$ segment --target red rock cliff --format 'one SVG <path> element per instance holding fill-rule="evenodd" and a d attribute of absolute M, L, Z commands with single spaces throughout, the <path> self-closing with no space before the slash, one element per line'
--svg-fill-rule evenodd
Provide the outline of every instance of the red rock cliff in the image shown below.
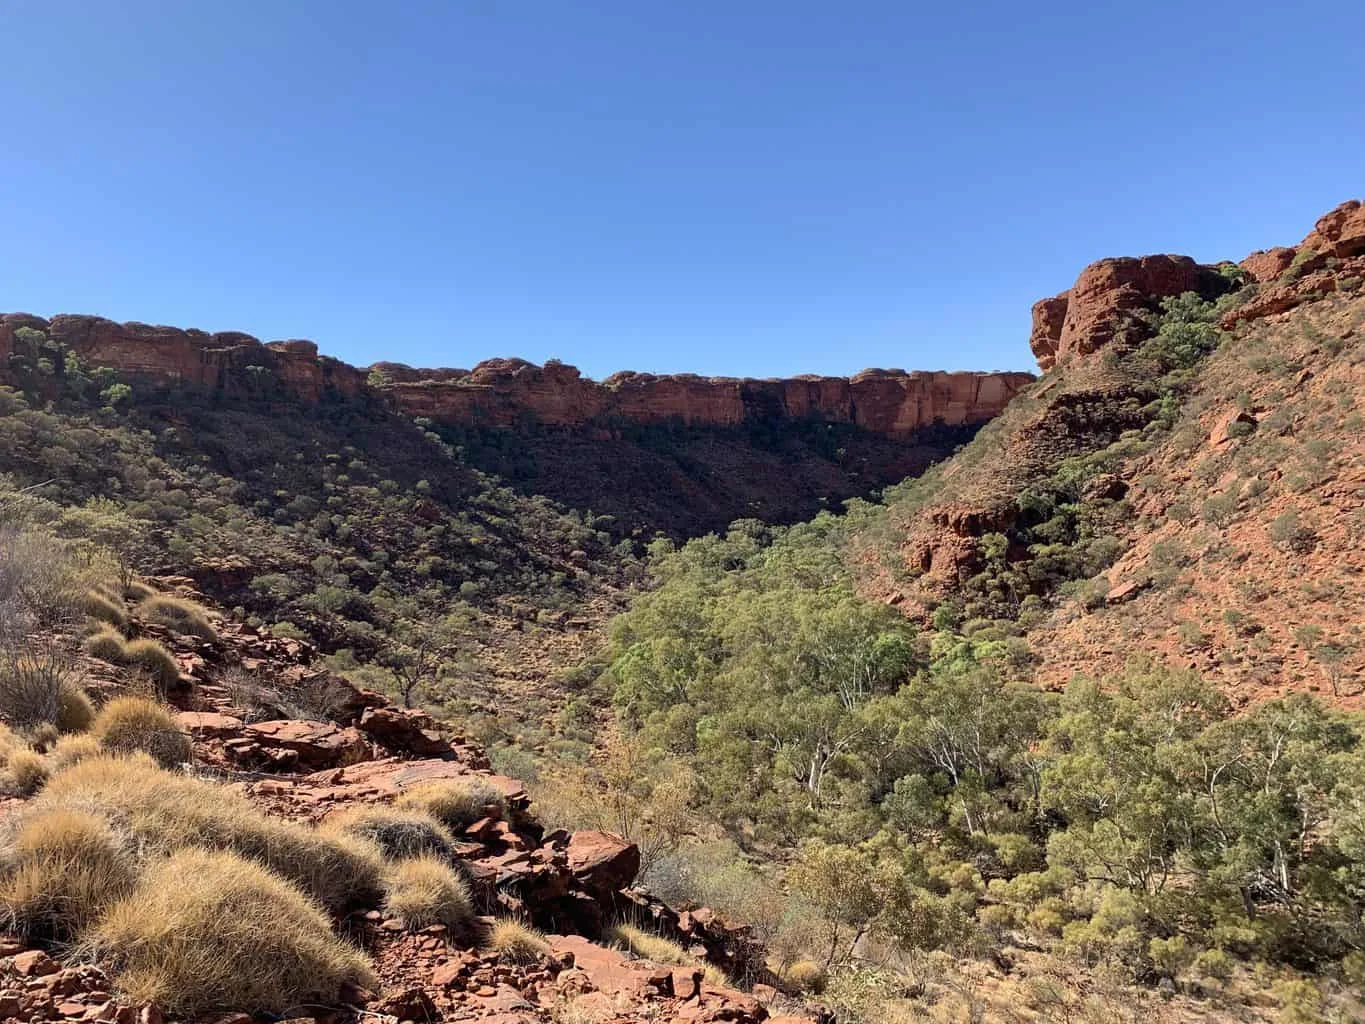
<path fill-rule="evenodd" d="M 908 372 L 897 370 L 867 370 L 851 378 L 815 377 L 761 380 L 622 372 L 600 382 L 584 378 L 575 367 L 553 361 L 541 367 L 518 359 L 489 359 L 471 370 L 445 368 L 425 370 L 384 362 L 363 370 L 319 354 L 314 342 L 295 340 L 265 344 L 247 334 L 206 332 L 133 323 L 121 324 L 91 316 L 60 315 L 49 321 L 25 314 L 0 315 L 0 377 L 4 376 L 20 327 L 39 329 L 90 365 L 111 367 L 133 377 L 231 392 L 250 390 L 252 380 L 267 371 L 302 401 L 315 402 L 330 392 L 350 396 L 369 390 L 383 394 L 401 411 L 447 423 L 513 428 L 531 424 L 572 427 L 679 422 L 728 428 L 753 420 L 808 418 L 855 425 L 879 434 L 901 437 L 939 420 L 951 425 L 977 423 L 993 418 L 1034 376 L 1028 373 Z"/>
<path fill-rule="evenodd" d="M 1095 352 L 1132 325 L 1141 313 L 1157 308 L 1160 299 L 1190 291 L 1216 295 L 1220 276 L 1216 267 L 1198 264 L 1187 256 L 1157 255 L 1104 259 L 1085 267 L 1073 288 L 1034 304 L 1030 345 L 1041 370 L 1046 372 L 1061 361 Z M 1365 268 L 1365 204 L 1351 199 L 1323 216 L 1300 245 L 1253 252 L 1238 265 L 1248 281 L 1259 289 L 1255 295 L 1226 315 L 1223 326 L 1285 311 L 1308 299 L 1336 290 L 1340 281 L 1358 277 Z"/>

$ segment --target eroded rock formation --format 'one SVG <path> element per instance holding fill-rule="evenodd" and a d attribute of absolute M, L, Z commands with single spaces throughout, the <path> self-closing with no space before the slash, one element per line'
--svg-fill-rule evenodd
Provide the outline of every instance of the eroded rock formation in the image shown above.
<path fill-rule="evenodd" d="M 1222 287 L 1222 278 L 1216 266 L 1200 265 L 1187 256 L 1156 255 L 1102 259 L 1085 267 L 1073 288 L 1034 304 L 1030 346 L 1041 370 L 1047 372 L 1060 362 L 1097 351 L 1122 332 L 1135 326 L 1135 317 L 1156 308 L 1162 298 L 1193 290 L 1209 297 Z M 1365 260 L 1365 204 L 1352 199 L 1324 215 L 1299 245 L 1255 251 L 1238 264 L 1248 281 L 1262 290 L 1225 316 L 1223 327 L 1283 312 L 1309 299 L 1335 291 L 1342 280 L 1360 276 L 1359 261 Z"/>
<path fill-rule="evenodd" d="M 981 423 L 993 417 L 1033 376 L 1026 373 L 912 372 L 872 369 L 850 378 L 809 376 L 763 380 L 622 372 L 600 382 L 583 377 L 576 368 L 553 360 L 542 367 L 520 359 L 491 359 L 470 370 L 447 368 L 425 370 L 383 361 L 363 370 L 319 354 L 314 342 L 299 340 L 266 343 L 242 333 L 214 333 L 135 323 L 121 324 L 94 316 L 60 315 L 48 320 L 26 314 L 0 315 L 0 377 L 13 354 L 23 354 L 15 333 L 22 328 L 34 328 L 90 365 L 111 367 L 127 375 L 171 385 L 188 385 L 232 393 L 259 393 L 264 385 L 280 385 L 297 400 L 313 403 L 330 394 L 354 396 L 367 390 L 386 396 L 402 412 L 447 423 L 515 429 L 523 426 L 580 427 L 677 422 L 725 428 L 757 420 L 806 419 L 854 425 L 877 434 L 900 437 L 938 421 L 951 425 Z"/>

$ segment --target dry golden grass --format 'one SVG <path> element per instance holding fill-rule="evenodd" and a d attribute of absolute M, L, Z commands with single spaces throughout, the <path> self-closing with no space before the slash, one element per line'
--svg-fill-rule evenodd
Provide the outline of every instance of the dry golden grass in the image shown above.
<path fill-rule="evenodd" d="M 821 964 L 810 960 L 802 960 L 789 965 L 782 979 L 786 988 L 798 994 L 819 994 L 824 991 L 828 981 L 827 971 Z"/>
<path fill-rule="evenodd" d="M 125 644 L 122 654 L 122 663 L 143 670 L 158 688 L 163 691 L 171 689 L 178 685 L 180 678 L 179 666 L 168 650 L 156 641 L 146 638 L 140 638 Z"/>
<path fill-rule="evenodd" d="M 155 595 L 140 602 L 136 609 L 139 616 L 146 620 L 159 623 L 178 633 L 196 636 L 208 640 L 216 639 L 216 631 L 210 622 L 203 608 L 193 602 L 164 595 Z"/>
<path fill-rule="evenodd" d="M 551 949 L 543 934 L 532 928 L 510 919 L 500 919 L 489 934 L 487 945 L 505 961 L 518 964 L 532 964 L 550 953 Z"/>
<path fill-rule="evenodd" d="M 122 635 L 116 630 L 112 628 L 105 628 L 87 637 L 84 643 L 84 647 L 87 653 L 93 657 L 111 664 L 120 664 L 124 659 L 125 641 Z"/>
<path fill-rule="evenodd" d="M 145 752 L 163 766 L 170 767 L 189 761 L 192 756 L 192 746 L 189 737 L 178 725 L 168 708 L 152 700 L 133 696 L 124 696 L 112 700 L 100 711 L 91 728 L 91 734 L 108 750 L 115 753 Z"/>
<path fill-rule="evenodd" d="M 18 823 L 3 850 L 3 875 L 0 879 L 0 926 L 32 939 L 66 941 L 101 914 L 105 908 L 128 893 L 136 880 L 137 866 L 128 838 L 116 832 L 105 819 L 95 814 L 53 807 L 25 815 Z"/>
<path fill-rule="evenodd" d="M 134 580 L 127 583 L 123 589 L 123 596 L 126 601 L 133 602 L 141 602 L 157 595 L 157 591 L 143 582 Z"/>
<path fill-rule="evenodd" d="M 108 595 L 98 590 L 91 590 L 84 597 L 81 603 L 82 609 L 91 619 L 119 627 L 123 626 L 127 620 L 127 614 L 121 603 L 117 602 Z"/>
<path fill-rule="evenodd" d="M 40 798 L 41 805 L 71 807 L 110 815 L 147 846 L 163 852 L 192 847 L 231 851 L 264 865 L 297 885 L 330 911 L 339 913 L 357 906 L 373 906 L 380 897 L 385 866 L 378 849 L 362 840 L 340 835 L 325 835 L 306 825 L 267 817 L 242 796 L 211 782 L 163 771 L 147 755 L 86 757 L 55 775 Z"/>
<path fill-rule="evenodd" d="M 61 687 L 58 697 L 57 719 L 54 723 L 61 734 L 83 733 L 90 728 L 95 718 L 94 708 L 84 690 L 73 682 Z"/>
<path fill-rule="evenodd" d="M 420 784 L 404 791 L 395 802 L 395 807 L 428 813 L 452 831 L 458 832 L 490 814 L 500 817 L 506 813 L 505 800 L 499 791 L 485 780 L 472 776 L 463 779 L 443 780 Z"/>
<path fill-rule="evenodd" d="M 50 770 L 54 774 L 86 758 L 100 755 L 105 751 L 98 739 L 86 733 L 61 736 L 48 753 L 47 759 Z"/>
<path fill-rule="evenodd" d="M 695 967 L 703 971 L 708 982 L 717 986 L 728 986 L 732 984 L 722 970 L 691 955 L 679 944 L 656 933 L 629 924 L 618 924 L 608 932 L 608 940 L 641 958 L 663 965 Z"/>
<path fill-rule="evenodd" d="M 191 1014 L 214 1006 L 276 1014 L 305 1002 L 335 1003 L 343 984 L 375 985 L 373 970 L 364 954 L 335 936 L 323 911 L 290 883 L 258 865 L 230 853 L 185 849 L 153 867 L 129 896 L 110 907 L 104 919 L 90 931 L 85 946 L 93 957 L 114 972 L 116 983 L 132 1003 L 156 1003 L 174 1013 Z"/>
<path fill-rule="evenodd" d="M 27 797 L 32 795 L 42 788 L 49 778 L 49 766 L 41 754 L 29 748 L 17 748 L 10 752 L 3 770 L 0 774 L 0 790 L 13 796 Z"/>
<path fill-rule="evenodd" d="M 454 839 L 450 832 L 430 814 L 417 810 L 404 810 L 386 806 L 359 805 L 330 814 L 321 825 L 325 833 L 350 835 L 372 842 L 390 859 L 399 860 L 431 855 L 451 860 Z"/>
<path fill-rule="evenodd" d="M 469 889 L 464 879 L 446 863 L 434 856 L 428 855 L 401 861 L 391 868 L 386 879 L 385 911 L 388 916 L 399 919 L 409 930 L 418 930 L 432 925 L 459 926 L 470 921 L 474 913 Z"/>

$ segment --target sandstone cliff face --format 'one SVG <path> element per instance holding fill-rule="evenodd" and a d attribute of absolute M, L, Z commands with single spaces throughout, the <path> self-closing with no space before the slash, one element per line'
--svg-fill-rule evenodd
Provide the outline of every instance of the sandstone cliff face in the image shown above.
<path fill-rule="evenodd" d="M 574 367 L 553 363 L 542 367 L 512 359 L 483 362 L 465 377 L 421 380 L 403 380 L 383 386 L 398 407 L 407 413 L 440 421 L 512 428 L 529 423 L 565 427 L 676 422 L 715 427 L 735 427 L 752 420 L 810 419 L 852 425 L 886 436 L 905 436 L 938 420 L 949 425 L 979 423 L 993 417 L 1034 376 L 1026 373 L 953 373 L 868 370 L 851 378 L 816 377 L 770 380 L 619 373 L 600 383 L 582 377 Z"/>
<path fill-rule="evenodd" d="M 250 391 L 253 376 L 265 370 L 302 402 L 317 402 L 330 393 L 352 397 L 368 389 L 385 396 L 402 412 L 446 423 L 510 428 L 532 425 L 574 428 L 676 422 L 709 427 L 734 427 L 757 420 L 806 419 L 853 425 L 887 437 L 904 437 L 939 420 L 948 425 L 978 424 L 996 416 L 1019 390 L 1034 379 L 1029 373 L 958 373 L 869 370 L 850 378 L 819 377 L 761 380 L 622 372 L 600 382 L 584 378 L 575 367 L 553 361 L 541 367 L 519 359 L 492 359 L 469 370 L 449 368 L 426 370 L 382 362 L 364 370 L 321 355 L 311 341 L 294 340 L 265 344 L 247 334 L 206 332 L 134 323 L 121 324 L 91 316 L 60 315 L 49 321 L 26 314 L 0 315 L 0 376 L 15 348 L 15 332 L 24 326 L 40 330 L 88 363 L 166 384 L 196 386 L 227 392 Z"/>
<path fill-rule="evenodd" d="M 1138 635 L 1146 650 L 1172 663 L 1198 669 L 1243 700 L 1326 687 L 1334 699 L 1358 707 L 1365 691 L 1340 690 L 1295 633 L 1304 624 L 1329 637 L 1348 636 L 1360 618 L 1358 538 L 1350 526 L 1359 516 L 1362 444 L 1349 396 L 1363 393 L 1359 341 L 1365 321 L 1365 205 L 1353 200 L 1326 214 L 1299 245 L 1257 251 L 1239 264 L 1250 287 L 1221 318 L 1230 339 L 1200 364 L 1192 395 L 1169 434 L 1154 433 L 1150 449 L 1121 459 L 1089 485 L 1081 499 L 1127 501 L 1132 514 L 1113 529 L 1126 548 L 1085 600 L 1063 596 L 1043 625 L 1028 627 L 1037 680 L 1059 687 L 1075 674 L 1119 669 Z M 1064 459 L 1092 455 L 1148 422 L 1142 364 L 1091 356 L 1129 331 L 1143 329 L 1137 318 L 1164 297 L 1191 289 L 1209 295 L 1224 275 L 1183 256 L 1103 260 L 1084 269 L 1074 288 L 1034 305 L 1032 345 L 1046 376 L 992 425 L 992 448 L 945 464 L 937 493 L 900 521 L 899 553 L 913 578 L 909 583 L 883 576 L 871 545 L 864 554 L 873 593 L 912 617 L 926 619 L 940 600 L 973 593 L 971 579 L 984 570 L 982 536 L 1004 533 L 1010 566 L 1035 560 L 1044 592 L 1051 554 L 1029 547 L 1031 523 L 1019 497 L 1044 490 Z M 1303 526 L 1296 547 L 1273 541 L 1271 525 L 1286 515 Z M 1157 585 L 1173 549 L 1189 552 L 1178 586 Z M 1215 531 L 1204 498 L 1231 504 Z M 1254 626 L 1218 619 L 1209 609 L 1238 609 Z M 1179 627 L 1194 623 L 1204 630 L 1197 645 Z M 1350 672 L 1365 671 L 1361 653 L 1352 647 Z M 1191 515 L 1171 513 L 1182 502 Z M 1246 642 L 1259 635 L 1275 643 Z"/>
<path fill-rule="evenodd" d="M 235 332 L 215 333 L 136 323 L 121 324 L 95 316 L 59 315 L 49 321 L 23 313 L 0 315 L 0 376 L 15 345 L 15 331 L 24 326 L 40 330 L 90 365 L 111 367 L 127 374 L 173 384 L 186 384 L 224 391 L 245 390 L 252 368 L 269 370 L 303 401 L 316 402 L 328 391 L 349 395 L 358 394 L 365 382 L 364 372 L 334 359 L 320 356 L 312 341 L 292 340 L 264 344 L 252 336 Z"/>

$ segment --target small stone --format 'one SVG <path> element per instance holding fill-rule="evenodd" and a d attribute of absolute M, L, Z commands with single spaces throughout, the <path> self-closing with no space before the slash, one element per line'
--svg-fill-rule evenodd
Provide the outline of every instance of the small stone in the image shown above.
<path fill-rule="evenodd" d="M 56 972 L 61 968 L 45 953 L 38 950 L 28 950 L 13 957 L 13 963 L 16 970 L 21 976 L 39 976 L 51 974 Z"/>

